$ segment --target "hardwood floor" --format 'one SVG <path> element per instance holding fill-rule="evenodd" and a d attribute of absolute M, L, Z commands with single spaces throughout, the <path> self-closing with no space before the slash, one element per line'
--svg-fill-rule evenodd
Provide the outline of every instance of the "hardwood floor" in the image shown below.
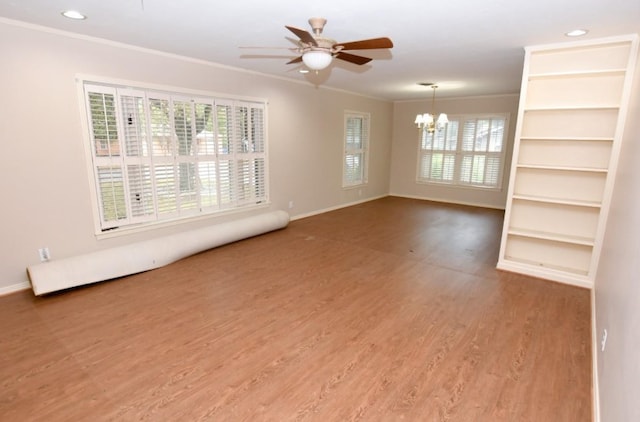
<path fill-rule="evenodd" d="M 214 249 L 157 270 L 36 299 L 29 290 L 0 298 L 0 421 L 582 421 L 591 421 L 590 292 L 582 289 L 495 270 L 503 212 L 391 197 L 292 222 L 286 229 Z"/>

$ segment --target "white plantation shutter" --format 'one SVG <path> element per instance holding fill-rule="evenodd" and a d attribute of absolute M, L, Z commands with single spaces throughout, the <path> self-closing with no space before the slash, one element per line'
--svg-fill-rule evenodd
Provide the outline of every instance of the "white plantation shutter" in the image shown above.
<path fill-rule="evenodd" d="M 121 166 L 99 165 L 96 168 L 97 181 L 99 188 L 101 216 L 105 223 L 106 228 L 112 227 L 121 221 L 127 219 L 126 207 L 124 189 L 124 180 Z"/>
<path fill-rule="evenodd" d="M 194 170 L 198 191 L 199 206 L 201 211 L 209 211 L 217 209 L 218 205 L 217 184 L 216 148 L 215 127 L 214 121 L 215 113 L 215 107 L 212 100 L 205 99 L 196 99 L 194 106 L 195 140 L 196 165 Z"/>
<path fill-rule="evenodd" d="M 253 200 L 258 201 L 262 201 L 266 196 L 266 149 L 265 136 L 266 132 L 265 119 L 265 112 L 264 105 L 260 105 L 253 104 L 250 108 L 251 130 L 252 158 L 252 192 Z"/>
<path fill-rule="evenodd" d="M 131 212 L 131 216 L 139 221 L 147 221 L 152 220 L 155 215 L 154 193 L 153 188 L 152 168 L 150 165 L 138 164 L 129 164 L 127 167 L 127 172 Z"/>
<path fill-rule="evenodd" d="M 159 217 L 166 216 L 174 216 L 177 212 L 177 196 L 176 171 L 175 166 L 172 162 L 171 164 L 154 164 L 154 176 L 155 192 L 157 199 L 157 212 Z"/>
<path fill-rule="evenodd" d="M 233 141 L 234 135 L 233 102 L 223 102 L 221 101 L 216 103 L 217 137 L 216 135 L 218 152 L 217 159 L 218 174 L 217 181 L 219 203 L 222 208 L 227 208 L 231 206 L 235 203 L 235 194 L 234 190 L 235 182 L 235 168 L 233 164 L 235 150 Z"/>
<path fill-rule="evenodd" d="M 355 186 L 367 183 L 369 136 L 369 114 L 365 113 L 345 112 L 345 127 L 343 169 L 343 187 Z"/>
<path fill-rule="evenodd" d="M 431 182 L 484 188 L 501 189 L 502 171 L 504 163 L 504 138 L 508 120 L 506 115 L 495 115 L 493 116 L 450 116 L 449 121 L 445 128 L 430 134 L 426 131 L 421 131 L 417 177 L 417 182 Z"/>
<path fill-rule="evenodd" d="M 121 154 L 117 114 L 116 89 L 108 87 L 97 87 L 86 95 L 86 107 L 88 111 L 88 122 L 94 169 L 94 177 L 98 199 L 98 207 L 103 229 L 108 229 L 117 226 L 128 219 L 123 168 L 123 160 Z"/>
<path fill-rule="evenodd" d="M 239 142 L 235 154 L 236 183 L 237 201 L 242 204 L 259 202 L 264 196 L 265 165 L 264 150 L 264 108 L 258 105 L 248 104 L 236 104 L 236 127 L 239 133 L 236 138 Z"/>
<path fill-rule="evenodd" d="M 84 83 L 93 162 L 101 229 L 106 230 L 129 225 L 212 212 L 225 208 L 253 205 L 267 200 L 265 107 L 263 103 L 243 102 L 211 98 L 197 98 L 183 95 Z"/>
<path fill-rule="evenodd" d="M 177 162 L 177 148 L 176 141 L 177 137 L 174 133 L 172 101 L 169 95 L 152 92 L 147 94 L 148 98 L 148 108 L 152 149 L 154 191 L 157 203 L 156 210 L 156 218 L 161 219 L 173 218 L 178 216 L 178 185 L 177 181 L 178 175 Z"/>
<path fill-rule="evenodd" d="M 463 143 L 461 160 L 460 179 L 461 184 L 490 187 L 500 187 L 504 131 L 505 123 L 505 118 L 478 118 L 465 120 L 463 134 Z"/>
<path fill-rule="evenodd" d="M 197 213 L 199 208 L 198 188 L 196 166 L 197 161 L 196 154 L 196 141 L 197 137 L 194 104 L 190 98 L 180 98 L 172 97 L 172 121 L 174 128 L 175 141 L 177 150 L 175 155 L 177 172 L 176 175 L 177 179 L 176 183 L 177 191 L 177 207 L 179 215 L 187 215 Z"/>
<path fill-rule="evenodd" d="M 150 139 L 149 135 L 148 118 L 145 106 L 145 97 L 144 92 L 132 90 L 118 90 L 120 100 L 122 120 L 124 149 L 124 160 L 126 168 L 127 183 L 125 187 L 130 209 L 130 222 L 137 222 L 152 221 L 155 217 L 155 211 Z"/>
<path fill-rule="evenodd" d="M 458 142 L 458 122 L 452 119 L 442 130 L 429 133 L 426 131 L 422 131 L 420 158 L 420 165 L 419 169 L 418 180 L 425 181 L 452 183 L 454 179 L 455 172 L 456 154 Z"/>

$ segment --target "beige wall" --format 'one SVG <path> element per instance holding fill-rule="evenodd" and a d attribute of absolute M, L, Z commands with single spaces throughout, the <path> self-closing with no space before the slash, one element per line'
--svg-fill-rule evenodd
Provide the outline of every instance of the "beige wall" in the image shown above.
<path fill-rule="evenodd" d="M 436 99 L 435 109 L 438 113 L 442 112 L 452 115 L 491 113 L 510 113 L 507 140 L 506 163 L 503 178 L 503 185 L 501 191 L 490 191 L 457 187 L 453 188 L 434 184 L 416 184 L 417 157 L 419 138 L 418 131 L 413 123 L 417 114 L 431 111 L 431 101 L 416 101 L 396 102 L 394 106 L 393 131 L 393 146 L 390 189 L 392 195 L 403 196 L 505 209 L 510 163 L 516 125 L 519 95 L 507 95 L 453 99 Z"/>
<path fill-rule="evenodd" d="M 600 396 L 601 421 L 640 421 L 640 346 L 640 168 L 637 163 L 640 156 L 640 64 L 635 69 L 635 77 L 618 170 L 599 267 L 595 282 L 596 327 L 593 340 L 597 346 L 597 373 Z M 605 328 L 608 333 L 605 352 L 601 351 L 600 342 Z"/>
<path fill-rule="evenodd" d="M 53 258 L 63 258 L 227 220 L 238 215 L 213 218 L 115 238 L 96 240 L 75 76 L 81 74 L 207 91 L 217 93 L 268 99 L 268 124 L 271 209 L 286 209 L 294 217 L 385 195 L 389 192 L 389 160 L 391 145 L 392 103 L 207 64 L 68 36 L 55 32 L 46 32 L 0 20 L 0 117 L 0 141 L 3 147 L 0 157 L 0 189 L 2 196 L 0 215 L 3 225 L 0 246 L 0 293 L 25 283 L 27 266 L 39 263 L 37 249 L 47 245 Z M 343 137 L 343 116 L 345 109 L 371 113 L 371 139 L 369 184 L 361 189 L 341 189 Z M 289 201 L 294 201 L 294 209 L 288 210 Z"/>

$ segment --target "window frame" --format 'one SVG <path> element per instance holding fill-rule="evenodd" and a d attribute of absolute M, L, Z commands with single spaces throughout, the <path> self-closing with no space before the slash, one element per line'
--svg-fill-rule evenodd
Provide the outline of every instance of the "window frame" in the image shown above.
<path fill-rule="evenodd" d="M 267 100 L 259 98 L 222 95 L 205 91 L 80 75 L 76 75 L 76 81 L 80 107 L 84 146 L 94 221 L 94 230 L 97 238 L 105 238 L 208 218 L 214 216 L 266 207 L 270 204 L 268 180 Z M 112 161 L 117 161 L 123 178 L 127 179 L 126 173 L 130 170 L 126 163 L 132 161 L 154 161 L 159 164 L 165 159 L 149 152 L 149 157 L 128 157 L 127 149 L 131 140 L 126 140 L 125 119 L 121 97 L 126 93 L 145 93 L 145 101 L 152 97 L 168 98 L 172 101 L 186 101 L 192 106 L 191 123 L 187 124 L 194 150 L 182 156 L 175 145 L 172 154 L 168 159 L 174 167 L 174 184 L 180 184 L 179 172 L 183 169 L 190 174 L 196 167 L 198 186 L 194 188 L 197 193 L 195 209 L 182 209 L 177 213 L 159 216 L 157 210 L 157 192 L 154 192 L 153 203 L 155 216 L 136 218 L 130 204 L 129 185 L 124 190 L 127 218 L 114 224 L 106 223 L 98 176 L 100 161 L 96 159 L 95 135 L 92 131 L 92 118 L 88 94 L 92 90 L 121 93 L 114 97 L 116 111 L 118 142 L 120 157 L 111 157 Z M 259 144 L 260 152 L 232 153 L 227 156 L 237 166 L 232 177 L 232 183 L 238 184 L 241 176 L 246 177 L 240 167 L 246 167 L 249 159 L 254 163 L 253 171 L 258 173 L 253 180 L 256 195 L 252 198 L 242 195 L 239 185 L 231 188 L 238 196 L 229 204 L 222 204 L 217 196 L 218 203 L 212 206 L 202 205 L 203 192 L 198 163 L 206 165 L 207 159 L 211 160 L 211 153 L 199 154 L 195 130 L 196 105 L 200 101 L 213 106 L 209 114 L 213 125 L 217 128 L 217 105 L 230 107 L 229 116 L 234 126 L 240 119 L 236 116 L 242 107 L 246 107 L 249 127 L 258 129 L 246 143 Z M 151 121 L 147 121 L 147 149 L 153 149 L 152 136 L 150 129 Z M 218 150 L 219 141 L 215 140 L 215 169 L 222 155 Z M 169 120 L 174 130 L 175 121 L 171 120 L 175 111 L 172 105 Z M 234 133 L 228 142 L 237 143 L 236 148 L 241 149 Z M 177 138 L 178 134 L 172 129 L 171 137 Z M 240 132 L 240 128 L 233 127 L 234 132 Z M 177 187 L 178 195 L 183 192 Z M 148 119 L 149 111 L 145 110 Z"/>
<path fill-rule="evenodd" d="M 370 113 L 347 110 L 344 111 L 344 126 L 342 164 L 342 188 L 347 189 L 363 186 L 368 183 L 369 153 L 370 139 Z M 358 119 L 361 123 L 361 127 L 359 147 L 353 147 L 354 142 L 350 142 L 350 132 L 349 123 L 351 119 Z M 360 167 L 359 177 L 353 178 L 349 176 L 348 171 L 350 157 L 354 157 L 360 154 L 362 163 Z"/>
<path fill-rule="evenodd" d="M 452 187 L 484 190 L 489 191 L 502 191 L 508 145 L 509 125 L 510 113 L 484 113 L 480 114 L 473 114 L 453 115 L 449 116 L 449 121 L 443 130 L 445 149 L 423 149 L 425 135 L 430 136 L 425 129 L 420 129 L 417 150 L 416 183 Z M 467 122 L 476 122 L 475 131 L 478 120 L 503 119 L 504 123 L 502 130 L 501 151 L 489 151 L 490 136 L 487 142 L 486 150 L 471 150 L 464 150 L 465 126 Z M 469 175 L 469 181 L 462 180 L 463 157 L 471 157 L 484 156 L 486 162 L 486 157 L 497 157 L 499 161 L 495 185 L 488 185 L 484 183 L 474 183 Z M 452 159 L 451 180 L 439 180 L 435 178 L 422 177 L 423 173 L 423 163 L 426 157 L 435 153 L 443 155 L 443 161 L 445 155 Z M 447 138 L 451 122 L 456 122 L 455 148 L 446 149 L 450 144 L 451 138 Z M 485 176 L 489 165 L 485 162 L 483 175 Z M 432 144 L 438 134 L 437 130 L 433 135 Z"/>

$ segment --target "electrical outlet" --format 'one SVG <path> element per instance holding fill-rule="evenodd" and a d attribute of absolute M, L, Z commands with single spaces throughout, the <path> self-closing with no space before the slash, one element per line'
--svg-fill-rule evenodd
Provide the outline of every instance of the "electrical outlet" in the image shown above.
<path fill-rule="evenodd" d="M 38 250 L 38 251 L 40 259 L 41 262 L 45 262 L 50 260 L 50 253 L 48 247 L 44 247 L 39 249 Z"/>
<path fill-rule="evenodd" d="M 601 342 L 601 351 L 604 352 L 606 347 L 606 344 L 608 333 L 606 329 L 604 329 L 603 332 Z"/>
<path fill-rule="evenodd" d="M 291 209 L 294 207 L 294 201 L 289 201 L 288 208 Z"/>

